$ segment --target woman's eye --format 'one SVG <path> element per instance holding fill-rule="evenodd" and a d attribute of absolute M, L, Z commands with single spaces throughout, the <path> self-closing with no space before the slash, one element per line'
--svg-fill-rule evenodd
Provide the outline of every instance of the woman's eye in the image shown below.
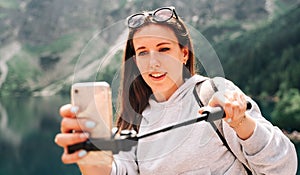
<path fill-rule="evenodd" d="M 141 51 L 143 52 L 139 52 L 138 55 L 139 56 L 143 56 L 147 55 L 148 52 L 146 51 Z"/>
<path fill-rule="evenodd" d="M 160 48 L 159 51 L 161 52 L 165 52 L 170 50 L 171 49 L 166 47 L 164 48 Z"/>

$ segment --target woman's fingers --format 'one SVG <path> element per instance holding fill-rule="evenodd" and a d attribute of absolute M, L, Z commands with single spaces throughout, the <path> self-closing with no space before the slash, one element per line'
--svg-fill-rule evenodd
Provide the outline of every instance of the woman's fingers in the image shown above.
<path fill-rule="evenodd" d="M 96 122 L 93 121 L 89 119 L 81 118 L 83 119 L 73 118 L 63 118 L 61 121 L 61 132 L 64 133 L 68 133 L 76 131 L 80 131 L 78 132 L 84 131 L 88 132 L 92 130 L 96 125 Z"/>
<path fill-rule="evenodd" d="M 68 164 L 76 163 L 76 162 L 82 158 L 87 155 L 87 151 L 85 150 L 80 150 L 75 152 L 71 154 L 67 154 L 67 151 L 65 147 L 65 150 L 61 158 L 63 163 Z"/>
<path fill-rule="evenodd" d="M 83 130 L 83 129 L 79 123 L 78 121 L 79 121 L 78 119 L 64 118 L 61 121 L 61 132 L 64 133 L 70 133 L 70 132 Z"/>
<path fill-rule="evenodd" d="M 222 107 L 225 112 L 225 109 L 230 107 L 230 102 L 228 98 L 225 94 L 227 94 L 223 91 L 218 91 L 220 92 L 217 92 L 213 95 L 208 104 L 209 106 L 214 107 Z"/>
<path fill-rule="evenodd" d="M 56 135 L 55 139 L 55 143 L 60 146 L 63 147 L 68 147 L 66 146 L 71 145 L 79 143 L 86 141 L 89 137 L 89 134 L 87 133 L 60 133 Z"/>
<path fill-rule="evenodd" d="M 59 111 L 61 116 L 64 117 L 71 118 L 75 118 L 76 114 L 76 111 L 77 113 L 79 108 L 75 106 L 72 106 L 71 104 L 67 104 L 62 106 L 61 107 Z"/>
<path fill-rule="evenodd" d="M 209 102 L 208 105 L 210 107 L 222 107 L 224 110 L 226 103 L 228 103 L 228 100 L 225 98 L 224 93 L 218 92 L 216 92 L 212 97 Z M 200 108 L 198 112 L 201 114 L 206 110 L 206 107 L 202 107 L 204 108 Z"/>
<path fill-rule="evenodd" d="M 221 106 L 223 109 L 225 113 L 225 120 L 229 123 L 233 121 L 238 120 L 245 115 L 246 107 L 247 103 L 244 94 L 239 92 L 240 91 L 220 91 L 216 93 L 215 93 L 209 102 L 209 106 L 215 107 L 217 106 Z"/>
<path fill-rule="evenodd" d="M 80 159 L 86 155 L 88 153 L 84 150 L 80 150 L 75 152 L 71 154 L 68 153 L 67 146 L 86 141 L 89 137 L 89 134 L 87 133 L 60 133 L 56 135 L 55 139 L 55 143 L 60 146 L 63 147 L 64 147 L 64 152 L 61 158 L 63 163 L 68 164 L 75 163 Z"/>
<path fill-rule="evenodd" d="M 198 111 L 199 114 L 202 114 L 205 110 L 205 108 L 201 107 Z"/>
<path fill-rule="evenodd" d="M 55 139 L 55 143 L 60 146 L 63 147 L 64 147 L 64 152 L 61 158 L 63 163 L 68 164 L 72 163 L 76 163 L 76 162 L 87 154 L 88 153 L 84 150 L 80 150 L 75 152 L 71 154 L 68 153 L 67 146 L 86 141 L 89 137 L 89 134 L 87 133 L 60 133 L 56 135 Z"/>
<path fill-rule="evenodd" d="M 88 131 L 89 132 L 96 126 L 96 122 L 86 118 L 76 118 L 76 115 L 79 109 L 79 108 L 70 104 L 69 104 L 62 106 L 59 111 L 60 115 L 62 116 L 61 125 L 61 133 L 58 133 L 55 138 L 55 143 L 59 146 L 63 147 L 64 148 L 64 152 L 61 158 L 63 163 L 67 164 L 74 163 L 75 163 L 87 154 L 87 151 L 83 150 L 80 150 L 70 154 L 68 152 L 67 146 L 72 145 L 86 141 L 89 137 Z"/>

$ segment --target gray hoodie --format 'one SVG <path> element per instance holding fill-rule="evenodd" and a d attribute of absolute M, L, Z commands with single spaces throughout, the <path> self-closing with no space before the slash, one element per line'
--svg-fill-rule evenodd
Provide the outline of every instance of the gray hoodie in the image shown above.
<path fill-rule="evenodd" d="M 297 158 L 295 148 L 288 138 L 283 134 L 279 128 L 274 126 L 263 117 L 256 103 L 247 96 L 253 107 L 246 112 L 256 121 L 256 127 L 252 136 L 246 140 L 241 140 L 226 122 L 219 121 L 215 122 L 223 134 L 236 157 L 225 147 L 212 127 L 206 122 L 200 122 L 148 137 L 139 140 L 137 147 L 133 147 L 130 152 L 121 152 L 114 156 L 114 162 L 111 174 L 127 174 L 131 175 L 136 174 L 148 175 L 159 174 L 173 174 L 238 175 L 246 174 L 242 162 L 252 170 L 253 174 L 292 175 L 296 175 L 297 163 Z M 140 127 L 139 133 L 144 133 L 175 123 L 179 123 L 188 119 L 197 118 L 199 107 L 193 95 L 193 90 L 197 82 L 203 81 L 206 77 L 196 75 L 188 79 L 166 102 L 158 102 L 150 97 L 149 106 L 142 112 L 143 118 Z M 219 90 L 240 90 L 231 82 L 222 78 L 214 78 L 214 82 Z M 205 81 L 201 86 L 201 92 L 198 87 L 198 93 L 200 97 L 204 102 L 208 101 L 214 90 L 207 90 L 212 87 Z"/>

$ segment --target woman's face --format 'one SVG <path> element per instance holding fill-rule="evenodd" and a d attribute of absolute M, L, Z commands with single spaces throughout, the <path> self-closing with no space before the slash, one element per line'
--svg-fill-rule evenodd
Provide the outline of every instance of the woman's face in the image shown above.
<path fill-rule="evenodd" d="M 182 72 L 183 64 L 187 61 L 188 57 L 188 48 L 184 47 L 180 48 L 177 37 L 176 36 L 172 29 L 162 25 L 151 24 L 141 28 L 134 34 L 133 39 L 133 43 L 136 55 L 136 63 L 139 70 L 143 78 L 153 91 L 154 95 L 158 101 L 164 101 L 168 99 L 177 89 L 183 83 L 183 79 Z"/>

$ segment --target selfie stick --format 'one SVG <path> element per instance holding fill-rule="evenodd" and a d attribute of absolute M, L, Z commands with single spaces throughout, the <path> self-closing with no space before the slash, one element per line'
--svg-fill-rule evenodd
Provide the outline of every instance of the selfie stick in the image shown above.
<path fill-rule="evenodd" d="M 224 110 L 220 107 L 214 107 L 212 108 L 208 107 L 199 117 L 187 120 L 180 123 L 171 124 L 162 128 L 157 129 L 144 134 L 138 134 L 134 131 L 127 130 L 121 131 L 120 136 L 115 137 L 110 139 L 89 139 L 88 141 L 72 145 L 68 147 L 68 153 L 73 153 L 78 150 L 83 149 L 87 151 L 96 151 L 105 150 L 112 151 L 113 154 L 117 154 L 121 151 L 130 151 L 133 146 L 137 145 L 137 140 L 154 135 L 159 133 L 164 132 L 184 126 L 196 123 L 201 121 L 205 121 L 213 124 L 213 120 L 214 121 L 224 118 L 225 116 Z M 252 105 L 249 101 L 247 104 L 247 109 L 251 109 Z"/>

